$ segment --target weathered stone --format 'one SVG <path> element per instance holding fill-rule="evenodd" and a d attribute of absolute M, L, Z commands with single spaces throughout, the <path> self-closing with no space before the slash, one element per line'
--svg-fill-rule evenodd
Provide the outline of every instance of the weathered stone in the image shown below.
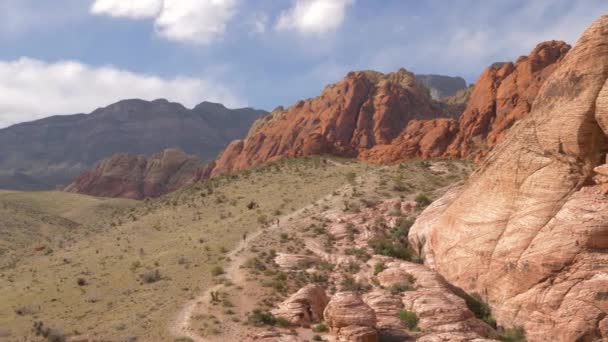
<path fill-rule="evenodd" d="M 524 326 L 529 341 L 555 341 L 600 340 L 608 337 L 600 327 L 608 309 L 608 303 L 603 294 L 608 285 L 608 200 L 597 187 L 585 187 L 594 175 L 593 169 L 604 162 L 607 149 L 608 95 L 608 16 L 603 16 L 588 29 L 545 82 L 534 101 L 530 115 L 516 124 L 509 135 L 496 147 L 464 187 L 456 193 L 449 193 L 450 199 L 431 206 L 412 228 L 409 241 L 424 253 L 426 262 L 450 281 L 469 292 L 476 292 L 489 301 L 499 324 L 507 326 Z"/>
<path fill-rule="evenodd" d="M 321 321 L 323 318 L 323 312 L 329 301 L 324 289 L 317 285 L 307 285 L 298 291 L 280 304 L 277 309 L 273 310 L 272 312 L 275 316 L 287 319 L 291 324 L 296 325 L 308 324 Z"/>
<path fill-rule="evenodd" d="M 374 328 L 376 324 L 376 317 L 374 311 L 361 299 L 360 295 L 354 292 L 341 292 L 335 294 L 331 299 L 324 312 L 324 318 L 329 327 L 333 329 L 338 329 L 349 326 L 361 326 Z"/>

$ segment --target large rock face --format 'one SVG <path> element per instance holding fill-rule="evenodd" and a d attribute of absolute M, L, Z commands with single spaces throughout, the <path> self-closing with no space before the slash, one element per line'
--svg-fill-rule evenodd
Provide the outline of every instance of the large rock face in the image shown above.
<path fill-rule="evenodd" d="M 506 139 L 495 148 L 464 187 L 449 192 L 446 197 L 430 207 L 411 229 L 410 240 L 424 255 L 426 264 L 437 270 L 448 280 L 468 291 L 477 293 L 490 303 L 499 324 L 509 326 L 524 326 L 529 341 L 590 341 L 608 338 L 608 210 L 608 200 L 598 186 L 589 186 L 594 175 L 594 168 L 603 163 L 608 149 L 608 16 L 603 16 L 588 29 L 543 85 L 534 101 L 530 115 L 516 124 Z M 502 115 L 503 121 L 508 123 L 510 115 Z M 490 126 L 500 124 L 495 120 Z"/>
<path fill-rule="evenodd" d="M 217 159 L 209 175 L 214 176 L 224 172 L 238 170 L 279 158 L 318 154 L 330 154 L 381 163 L 395 162 L 411 158 L 448 158 L 481 157 L 500 140 L 513 124 L 528 114 L 538 91 L 547 78 L 555 69 L 571 47 L 564 42 L 550 41 L 538 45 L 529 56 L 521 57 L 517 62 L 491 66 L 483 73 L 474 88 L 461 89 L 455 95 L 440 102 L 433 100 L 428 91 L 414 75 L 404 70 L 385 75 L 369 71 L 350 73 L 343 81 L 327 87 L 319 97 L 297 103 L 286 110 L 280 108 L 254 124 L 246 139 L 233 141 Z"/>
<path fill-rule="evenodd" d="M 0 188 L 19 189 L 50 189 L 60 185 L 65 186 L 81 173 L 99 161 L 118 153 L 151 155 L 167 148 L 177 148 L 206 160 L 213 159 L 231 140 L 244 137 L 252 123 L 257 119 L 269 113 L 248 108 L 230 110 L 219 104 L 204 102 L 192 109 L 188 109 L 177 103 L 172 103 L 165 100 L 146 101 L 140 100 L 125 100 L 94 111 L 89 115 L 81 114 L 49 117 L 41 120 L 19 124 L 0 130 Z"/>
<path fill-rule="evenodd" d="M 121 197 L 135 199 L 142 199 L 148 197 L 156 197 L 168 192 L 174 191 L 181 187 L 194 182 L 198 177 L 203 168 L 203 162 L 195 156 L 188 155 L 178 149 L 167 149 L 160 153 L 149 157 L 124 154 L 118 154 L 100 162 L 92 170 L 85 172 L 66 188 L 65 191 L 105 197 Z"/>
<path fill-rule="evenodd" d="M 539 44 L 528 56 L 521 56 L 516 63 L 493 64 L 484 71 L 472 90 L 465 110 L 459 118 L 444 118 L 429 120 L 419 120 L 411 121 L 398 137 L 389 144 L 379 144 L 359 155 L 360 159 L 375 162 L 394 162 L 413 157 L 422 158 L 482 158 L 497 143 L 501 140 L 515 122 L 527 116 L 540 88 L 549 76 L 553 73 L 571 47 L 562 41 L 550 41 Z"/>
<path fill-rule="evenodd" d="M 442 107 L 431 98 L 428 90 L 410 73 L 402 69 L 397 72 L 386 74 L 370 71 L 352 72 L 341 82 L 328 86 L 319 97 L 304 101 L 300 101 L 286 110 L 279 108 L 270 115 L 254 124 L 246 139 L 235 141 L 229 145 L 218 159 L 212 176 L 223 172 L 242 169 L 267 161 L 282 157 L 294 157 L 315 154 L 329 154 L 356 158 L 360 152 L 379 144 L 387 144 L 397 137 L 410 120 L 438 117 L 442 114 Z"/>

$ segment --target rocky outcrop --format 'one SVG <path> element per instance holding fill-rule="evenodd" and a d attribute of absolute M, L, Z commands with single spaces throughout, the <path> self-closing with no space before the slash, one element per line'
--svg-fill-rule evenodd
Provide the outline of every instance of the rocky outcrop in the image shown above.
<path fill-rule="evenodd" d="M 320 96 L 316 98 L 298 102 L 287 109 L 279 108 L 270 115 L 258 121 L 252 128 L 246 139 L 232 142 L 218 158 L 212 176 L 223 172 L 243 169 L 261 163 L 284 157 L 295 157 L 316 154 L 329 154 L 356 158 L 360 152 L 376 145 L 390 143 L 412 119 L 431 118 L 441 116 L 441 106 L 431 98 L 428 90 L 408 71 L 402 69 L 397 72 L 386 74 L 370 71 L 351 72 L 340 82 L 327 86 Z"/>
<path fill-rule="evenodd" d="M 591 186 L 592 178 L 600 179 L 608 144 L 608 16 L 603 16 L 588 29 L 542 85 L 532 105 L 531 113 L 515 124 L 507 138 L 497 145 L 464 186 L 449 193 L 446 198 L 431 206 L 410 230 L 410 240 L 424 256 L 425 263 L 439 272 L 449 281 L 469 292 L 477 293 L 489 302 L 500 326 L 524 326 L 529 341 L 586 341 L 607 339 L 608 281 L 608 200 L 599 186 Z M 501 127 L 511 121 L 511 115 L 500 115 L 491 124 L 480 119 L 466 135 L 472 136 L 482 132 L 484 127 Z M 525 62 L 532 70 L 539 63 L 531 60 Z M 500 73 L 506 73 L 510 67 L 502 66 Z"/>
<path fill-rule="evenodd" d="M 350 326 L 355 326 L 376 327 L 376 317 L 374 311 L 363 301 L 358 293 L 352 292 L 341 292 L 335 294 L 331 299 L 324 311 L 324 316 L 325 320 L 332 329 L 338 329 Z"/>
<path fill-rule="evenodd" d="M 395 162 L 411 158 L 481 158 L 500 140 L 513 124 L 527 115 L 540 87 L 556 68 L 571 47 L 563 42 L 551 41 L 539 44 L 528 56 L 521 57 L 514 63 L 504 63 L 487 68 L 473 88 L 463 89 L 458 93 L 440 102 L 433 100 L 428 91 L 414 75 L 404 70 L 384 75 L 370 71 L 352 72 L 342 81 L 327 87 L 319 97 L 298 102 L 286 110 L 281 107 L 268 116 L 257 121 L 245 139 L 233 141 L 218 158 L 207 174 L 214 176 L 229 171 L 239 170 L 276 159 L 318 154 L 326 154 L 356 158 L 367 161 L 382 163 Z"/>
<path fill-rule="evenodd" d="M 487 68 L 475 85 L 466 109 L 461 116 L 459 122 L 459 131 L 453 143 L 447 148 L 446 155 L 453 157 L 465 157 L 475 153 L 484 154 L 497 143 L 514 123 L 528 115 L 540 88 L 559 65 L 561 61 L 570 49 L 569 45 L 560 41 L 550 41 L 539 44 L 528 56 L 522 56 L 514 63 L 509 62 L 504 64 Z"/>
<path fill-rule="evenodd" d="M 298 291 L 283 302 L 274 310 L 272 312 L 275 316 L 282 317 L 288 320 L 291 324 L 296 325 L 309 324 L 323 320 L 323 312 L 329 301 L 324 289 L 317 285 L 307 285 Z"/>
<path fill-rule="evenodd" d="M 203 162 L 195 156 L 190 156 L 177 149 L 168 149 L 150 157 L 119 154 L 98 163 L 95 168 L 84 173 L 68 186 L 65 191 L 104 197 L 121 197 L 133 199 L 141 199 L 149 197 L 155 197 L 178 189 L 197 180 L 203 169 Z"/>
<path fill-rule="evenodd" d="M 360 159 L 378 163 L 395 162 L 414 157 L 423 159 L 434 158 L 470 158 L 480 160 L 500 141 L 515 123 L 528 115 L 539 90 L 546 80 L 557 68 L 570 49 L 569 45 L 560 41 L 550 41 L 539 44 L 528 56 L 521 56 L 516 63 L 506 63 L 491 66 L 484 71 L 472 90 L 466 108 L 458 119 L 446 118 L 427 120 L 412 120 L 398 137 L 389 144 L 379 144 L 359 155 Z"/>

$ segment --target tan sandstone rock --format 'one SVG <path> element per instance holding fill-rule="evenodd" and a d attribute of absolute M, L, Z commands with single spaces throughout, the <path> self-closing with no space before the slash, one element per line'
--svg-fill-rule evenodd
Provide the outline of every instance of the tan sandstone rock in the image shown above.
<path fill-rule="evenodd" d="M 588 29 L 545 82 L 534 101 L 530 115 L 516 124 L 509 135 L 499 144 L 461 190 L 448 194 L 450 198 L 430 207 L 412 228 L 410 240 L 424 255 L 426 262 L 453 283 L 469 292 L 477 292 L 491 304 L 494 314 L 502 326 L 524 326 L 529 341 L 586 341 L 607 339 L 604 320 L 608 311 L 608 253 L 608 199 L 595 187 L 585 187 L 594 175 L 593 169 L 604 162 L 608 144 L 606 139 L 608 116 L 608 16 L 603 16 Z"/>
<path fill-rule="evenodd" d="M 349 326 L 340 328 L 337 334 L 338 340 L 341 342 L 378 342 L 378 334 L 376 329 L 370 327 L 364 326 Z"/>
<path fill-rule="evenodd" d="M 376 325 L 376 317 L 374 311 L 362 300 L 360 295 L 354 292 L 342 292 L 334 294 L 324 311 L 324 317 L 326 322 L 330 328 L 335 329 L 351 326 L 361 326 L 374 328 Z"/>
<path fill-rule="evenodd" d="M 324 289 L 317 285 L 312 284 L 304 287 L 291 296 L 279 305 L 278 308 L 272 311 L 275 316 L 282 317 L 288 320 L 291 324 L 296 325 L 308 324 L 321 321 L 323 318 L 323 312 L 329 301 Z"/>

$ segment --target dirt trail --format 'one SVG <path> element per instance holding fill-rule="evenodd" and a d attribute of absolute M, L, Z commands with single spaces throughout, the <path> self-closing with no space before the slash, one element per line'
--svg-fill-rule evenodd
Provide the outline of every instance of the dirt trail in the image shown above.
<path fill-rule="evenodd" d="M 237 286 L 245 282 L 244 272 L 240 271 L 240 266 L 246 262 L 246 255 L 243 253 L 250 244 L 263 233 L 267 233 L 271 231 L 278 230 L 292 219 L 309 209 L 314 208 L 315 204 L 332 197 L 334 195 L 330 194 L 311 204 L 301 208 L 289 214 L 283 216 L 279 218 L 279 224 L 274 224 L 265 229 L 259 229 L 248 236 L 245 240 L 241 240 L 237 246 L 226 255 L 231 260 L 225 269 L 225 278 Z M 197 333 L 191 326 L 192 317 L 195 311 L 208 311 L 209 301 L 211 297 L 211 292 L 220 290 L 225 288 L 224 284 L 218 284 L 206 290 L 200 295 L 186 304 L 171 323 L 169 327 L 171 335 L 177 338 L 189 338 L 195 342 L 206 342 L 210 341 Z M 338 190 L 343 190 L 349 186 L 345 185 Z"/>

